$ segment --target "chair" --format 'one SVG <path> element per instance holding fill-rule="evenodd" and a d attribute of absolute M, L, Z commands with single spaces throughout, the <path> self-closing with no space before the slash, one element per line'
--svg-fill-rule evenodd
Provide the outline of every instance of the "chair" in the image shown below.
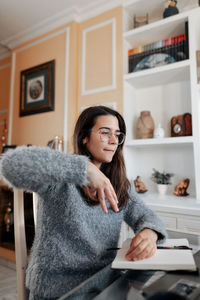
<path fill-rule="evenodd" d="M 17 288 L 18 300 L 28 300 L 28 291 L 25 286 L 25 273 L 27 265 L 28 258 L 27 257 L 27 250 L 25 233 L 24 210 L 24 191 L 22 190 L 14 189 L 14 222 L 15 244 L 16 262 L 17 284 Z M 47 144 L 49 147 L 58 151 L 63 151 L 63 139 L 57 136 Z M 38 201 L 37 193 L 33 193 L 33 212 L 35 228 L 36 229 Z"/>
<path fill-rule="evenodd" d="M 14 222 L 15 244 L 16 263 L 17 285 L 17 290 L 18 300 L 27 300 L 28 298 L 28 291 L 25 286 L 25 273 L 28 259 L 27 258 L 27 250 L 25 232 L 24 209 L 24 191 L 22 190 L 14 189 Z M 36 228 L 37 212 L 38 199 L 36 193 L 33 193 L 33 212 L 35 228 Z"/>

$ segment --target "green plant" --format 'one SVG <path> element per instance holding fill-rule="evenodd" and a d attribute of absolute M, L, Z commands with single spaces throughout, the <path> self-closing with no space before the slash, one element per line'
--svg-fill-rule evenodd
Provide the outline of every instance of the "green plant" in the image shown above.
<path fill-rule="evenodd" d="M 167 184 L 165 185 L 171 184 L 170 180 L 173 175 L 174 177 L 174 174 L 172 173 L 167 173 L 163 171 L 163 173 L 160 172 L 154 169 L 153 168 L 153 172 L 151 177 L 152 181 L 158 184 Z"/>

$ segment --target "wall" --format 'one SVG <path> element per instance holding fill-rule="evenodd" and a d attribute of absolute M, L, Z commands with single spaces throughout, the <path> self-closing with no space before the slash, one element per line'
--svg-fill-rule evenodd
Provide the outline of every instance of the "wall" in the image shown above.
<path fill-rule="evenodd" d="M 0 60 L 0 89 L 1 93 L 0 98 L 0 137 L 1 139 L 3 131 L 4 125 L 4 120 L 6 120 L 7 125 L 8 123 L 8 114 L 9 104 L 10 84 L 10 75 L 11 67 L 10 62 L 11 60 L 9 56 L 8 58 L 7 58 Z M 2 149 L 2 140 L 0 139 L 0 153 Z"/>
<path fill-rule="evenodd" d="M 44 145 L 57 135 L 64 137 L 66 144 L 67 151 L 72 151 L 72 136 L 74 125 L 81 108 L 90 105 L 101 104 L 113 102 L 117 103 L 117 109 L 122 112 L 122 8 L 118 7 L 81 23 L 72 22 L 36 39 L 30 41 L 13 49 L 12 72 L 11 88 L 12 92 L 10 103 L 11 112 L 10 115 L 10 143 L 18 145 L 25 144 Z M 55 72 L 55 111 L 19 117 L 20 96 L 20 75 L 21 71 L 51 60 L 54 59 L 56 67 Z M 69 29 L 69 42 L 66 41 L 66 33 L 61 32 L 67 28 Z M 84 81 L 86 93 L 83 93 L 82 84 Z M 65 63 L 68 55 L 68 64 Z"/>
<path fill-rule="evenodd" d="M 72 54 L 69 58 L 70 63 L 70 67 L 73 71 L 74 67 L 75 55 L 74 47 L 77 34 L 76 31 L 76 24 L 73 22 L 65 27 L 59 28 L 55 31 L 41 37 L 35 40 L 33 40 L 13 50 L 15 57 L 14 72 L 13 95 L 12 131 L 11 140 L 13 144 L 19 145 L 23 144 L 46 145 L 48 141 L 55 137 L 56 135 L 60 136 L 64 136 L 64 115 L 65 109 L 64 105 L 65 95 L 65 90 L 64 88 L 66 83 L 65 60 L 67 51 Z M 54 111 L 19 117 L 20 96 L 20 72 L 27 69 L 51 60 L 55 60 L 55 107 Z M 70 89 L 66 93 L 71 96 L 70 100 L 74 98 L 74 93 L 72 90 L 72 86 L 75 90 L 76 79 L 74 70 L 70 77 Z M 70 115 L 73 115 L 75 110 L 75 105 L 69 100 Z M 66 37 L 66 33 L 62 31 L 67 27 L 69 30 L 69 42 L 67 45 Z"/>
<path fill-rule="evenodd" d="M 94 18 L 85 21 L 80 24 L 79 40 L 81 52 L 79 54 L 79 62 L 80 66 L 79 71 L 79 87 L 78 110 L 80 111 L 82 107 L 92 105 L 116 102 L 116 109 L 123 113 L 122 100 L 123 96 L 122 81 L 122 33 L 122 7 L 117 7 Z"/>

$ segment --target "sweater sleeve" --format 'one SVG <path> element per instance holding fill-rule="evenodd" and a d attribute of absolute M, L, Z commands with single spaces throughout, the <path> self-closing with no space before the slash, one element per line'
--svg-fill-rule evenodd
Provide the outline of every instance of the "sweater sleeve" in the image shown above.
<path fill-rule="evenodd" d="M 59 183 L 73 183 L 82 186 L 88 184 L 87 175 L 87 170 L 88 158 L 84 156 L 71 154 L 67 154 L 53 150 L 47 147 L 41 147 L 33 146 L 29 147 L 21 146 L 13 150 L 11 150 L 2 155 L 2 159 L 0 161 L 0 177 L 12 187 L 33 191 L 38 193 L 46 187 Z"/>
<path fill-rule="evenodd" d="M 167 236 L 165 226 L 161 219 L 157 216 L 158 215 L 149 208 L 145 204 L 138 196 L 135 191 L 131 191 L 131 196 L 128 204 L 125 210 L 124 219 L 125 222 L 134 230 L 135 234 L 139 233 L 141 231 L 146 228 L 148 228 L 154 230 L 158 235 L 158 242 L 164 241 Z"/>

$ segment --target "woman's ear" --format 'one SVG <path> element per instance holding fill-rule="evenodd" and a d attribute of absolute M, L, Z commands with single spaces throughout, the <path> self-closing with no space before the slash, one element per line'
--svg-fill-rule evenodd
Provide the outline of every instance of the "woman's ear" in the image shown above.
<path fill-rule="evenodd" d="M 83 140 L 83 144 L 86 144 L 88 141 L 88 137 L 85 137 Z"/>

